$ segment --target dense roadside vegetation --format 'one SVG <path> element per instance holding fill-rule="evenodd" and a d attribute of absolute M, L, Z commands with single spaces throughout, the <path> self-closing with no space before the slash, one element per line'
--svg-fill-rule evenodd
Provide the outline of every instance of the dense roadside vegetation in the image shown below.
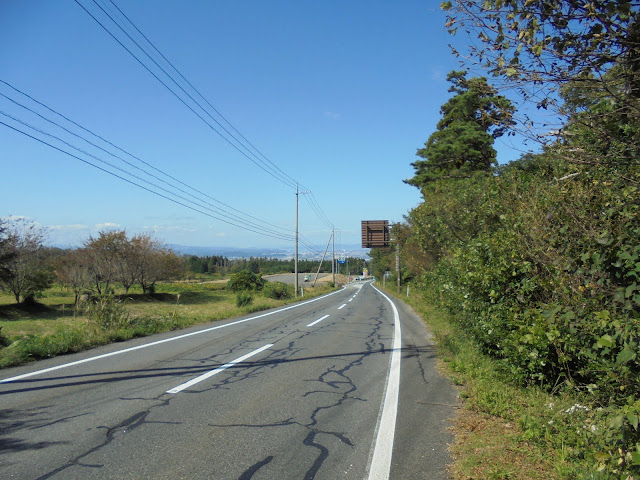
<path fill-rule="evenodd" d="M 507 165 L 497 166 L 493 140 L 513 128 L 535 131 L 533 122 L 518 123 L 516 110 L 487 79 L 451 72 L 452 98 L 441 107 L 442 119 L 413 164 L 416 175 L 406 182 L 419 188 L 424 199 L 393 232 L 400 243 L 403 281 L 412 281 L 416 308 L 441 323 L 440 341 L 455 378 L 461 383 L 474 422 L 490 425 L 510 440 L 504 448 L 510 451 L 526 446 L 524 456 L 483 457 L 492 441 L 489 435 L 473 449 L 458 443 L 457 452 L 464 452 L 455 465 L 460 478 L 539 478 L 640 479 L 640 198 L 640 6 L 634 2 L 560 2 L 545 0 L 476 2 L 463 0 L 442 4 L 449 13 L 448 28 L 472 31 L 479 41 L 467 54 L 490 71 L 498 84 L 521 92 L 520 109 L 547 109 L 561 122 L 561 128 L 535 138 L 545 141 L 538 153 L 530 153 Z M 372 252 L 376 277 L 394 265 L 393 253 L 382 250 Z M 523 465 L 545 467 L 525 474 Z M 481 438 L 477 432 L 465 438 Z"/>

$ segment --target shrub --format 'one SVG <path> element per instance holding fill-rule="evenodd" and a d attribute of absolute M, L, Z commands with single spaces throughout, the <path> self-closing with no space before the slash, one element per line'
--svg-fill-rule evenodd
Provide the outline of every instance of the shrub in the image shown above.
<path fill-rule="evenodd" d="M 282 282 L 269 282 L 264 285 L 263 290 L 263 294 L 265 297 L 280 300 L 290 298 L 293 296 L 294 291 L 293 287 Z"/>
<path fill-rule="evenodd" d="M 2 333 L 2 328 L 0 325 L 0 347 L 5 347 L 11 344 L 11 340 L 6 336 Z"/>
<path fill-rule="evenodd" d="M 256 290 L 261 290 L 265 282 L 260 275 L 257 275 L 246 270 L 244 270 L 236 274 L 232 275 L 227 285 L 229 289 L 233 291 Z"/>
<path fill-rule="evenodd" d="M 109 330 L 127 327 L 130 323 L 129 312 L 126 310 L 122 301 L 117 299 L 112 295 L 104 295 L 91 298 L 87 300 L 84 306 L 85 313 L 89 320 L 103 330 Z"/>
<path fill-rule="evenodd" d="M 242 291 L 238 293 L 236 300 L 236 305 L 239 307 L 244 307 L 250 305 L 253 301 L 253 295 L 247 291 Z"/>

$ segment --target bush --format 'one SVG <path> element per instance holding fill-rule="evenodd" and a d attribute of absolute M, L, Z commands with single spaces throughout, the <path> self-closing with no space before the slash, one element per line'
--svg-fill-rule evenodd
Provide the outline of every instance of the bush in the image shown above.
<path fill-rule="evenodd" d="M 243 292 L 239 292 L 236 299 L 236 303 L 237 307 L 244 307 L 250 305 L 253 301 L 253 295 L 247 291 L 241 291 Z"/>
<path fill-rule="evenodd" d="M 2 333 L 2 328 L 0 325 L 0 347 L 5 347 L 11 344 L 11 340 L 6 336 Z"/>
<path fill-rule="evenodd" d="M 227 285 L 230 290 L 238 292 L 238 291 L 253 290 L 262 290 L 265 280 L 259 275 L 257 275 L 246 270 L 244 270 L 236 274 L 232 275 Z"/>
<path fill-rule="evenodd" d="M 86 302 L 84 306 L 85 313 L 89 320 L 103 330 L 109 330 L 118 329 L 126 327 L 130 324 L 129 312 L 125 308 L 123 302 L 117 299 L 112 295 L 105 295 L 89 298 Z"/>
<path fill-rule="evenodd" d="M 269 282 L 264 285 L 263 290 L 263 294 L 265 297 L 280 300 L 290 298 L 293 296 L 294 290 L 293 286 L 288 285 L 282 282 Z"/>

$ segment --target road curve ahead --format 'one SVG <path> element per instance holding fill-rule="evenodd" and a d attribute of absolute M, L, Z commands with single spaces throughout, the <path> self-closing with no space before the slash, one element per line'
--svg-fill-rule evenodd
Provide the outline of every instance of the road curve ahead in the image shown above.
<path fill-rule="evenodd" d="M 320 298 L 241 318 L 117 344 L 2 371 L 0 383 L 0 477 L 26 479 L 127 479 L 132 478 L 183 479 L 444 479 L 449 437 L 445 429 L 457 402 L 454 389 L 434 371 L 434 349 L 422 322 L 401 302 L 393 302 L 369 284 L 357 284 Z"/>

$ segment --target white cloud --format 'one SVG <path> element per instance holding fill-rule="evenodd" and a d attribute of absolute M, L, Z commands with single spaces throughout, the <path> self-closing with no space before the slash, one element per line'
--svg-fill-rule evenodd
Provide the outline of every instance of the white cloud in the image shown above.
<path fill-rule="evenodd" d="M 90 229 L 88 225 L 78 224 L 73 224 L 69 225 L 54 225 L 47 227 L 52 230 L 63 231 L 69 231 L 86 230 Z"/>
<path fill-rule="evenodd" d="M 341 116 L 341 114 L 333 112 L 327 111 L 326 112 L 325 110 L 324 115 L 326 118 L 335 119 L 339 119 Z"/>
<path fill-rule="evenodd" d="M 115 223 L 107 222 L 106 223 L 96 224 L 95 227 L 97 229 L 102 229 L 119 228 L 122 226 L 120 225 Z"/>
<path fill-rule="evenodd" d="M 1 218 L 6 221 L 18 221 L 23 220 L 28 221 L 32 221 L 32 217 L 17 215 L 9 215 Z"/>
<path fill-rule="evenodd" d="M 227 235 L 227 233 L 223 232 L 219 232 L 215 234 L 215 236 L 220 237 L 226 237 Z"/>

